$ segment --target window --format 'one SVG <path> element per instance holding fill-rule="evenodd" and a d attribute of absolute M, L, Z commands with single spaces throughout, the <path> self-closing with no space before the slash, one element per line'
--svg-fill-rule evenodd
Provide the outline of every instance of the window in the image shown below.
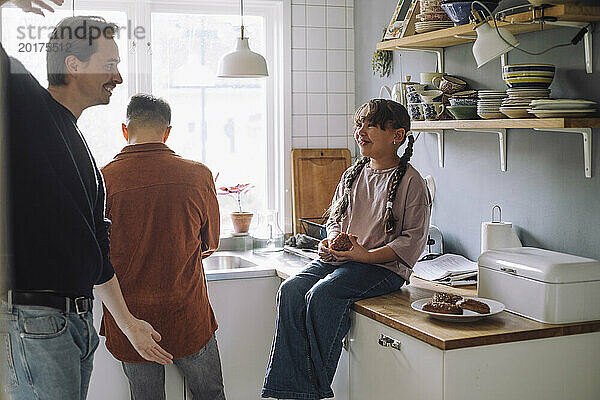
<path fill-rule="evenodd" d="M 256 187 L 243 199 L 244 211 L 258 211 L 262 209 L 277 209 L 283 215 L 283 129 L 282 104 L 278 104 L 283 97 L 281 86 L 274 83 L 282 80 L 282 56 L 281 25 L 282 3 L 276 0 L 245 4 L 244 26 L 252 49 L 266 56 L 270 74 L 267 79 L 220 79 L 216 77 L 217 64 L 221 56 L 234 49 L 239 32 L 239 3 L 204 1 L 112 1 L 79 0 L 76 15 L 98 15 L 125 28 L 117 39 L 121 60 L 119 67 L 125 81 L 114 92 L 109 105 L 90 108 L 81 115 L 79 125 L 99 165 L 106 165 L 126 144 L 120 132 L 129 97 L 138 92 L 148 92 L 165 98 L 172 107 L 172 132 L 167 143 L 180 156 L 205 163 L 218 177 L 217 186 L 251 183 Z M 45 42 L 52 29 L 62 18 L 72 15 L 71 10 L 60 10 L 44 18 L 31 14 L 25 14 L 15 8 L 6 8 L 2 11 L 2 42 L 8 53 L 23 62 L 43 86 L 47 87 L 45 53 L 19 52 L 20 42 Z M 231 228 L 228 214 L 237 208 L 235 201 L 228 197 L 220 197 L 223 232 Z M 26 30 L 31 26 L 35 37 Z M 41 26 L 43 37 L 37 37 Z M 28 34 L 23 39 L 22 30 Z"/>

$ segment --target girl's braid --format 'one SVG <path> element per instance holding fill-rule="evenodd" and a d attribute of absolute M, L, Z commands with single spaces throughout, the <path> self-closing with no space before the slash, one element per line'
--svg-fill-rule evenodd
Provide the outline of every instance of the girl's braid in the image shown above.
<path fill-rule="evenodd" d="M 393 204 L 397 193 L 397 188 L 407 169 L 408 163 L 413 153 L 414 136 L 408 134 L 408 143 L 404 153 L 401 158 L 397 167 L 388 184 L 387 195 L 387 201 L 384 216 L 384 223 L 385 233 L 389 234 L 393 233 L 396 227 L 397 220 L 395 218 L 392 211 Z"/>
<path fill-rule="evenodd" d="M 344 180 L 344 192 L 340 198 L 326 211 L 326 215 L 331 215 L 336 222 L 340 222 L 345 217 L 350 200 L 350 193 L 352 185 L 366 164 L 370 161 L 370 157 L 362 157 L 356 161 L 351 170 L 347 174 Z"/>

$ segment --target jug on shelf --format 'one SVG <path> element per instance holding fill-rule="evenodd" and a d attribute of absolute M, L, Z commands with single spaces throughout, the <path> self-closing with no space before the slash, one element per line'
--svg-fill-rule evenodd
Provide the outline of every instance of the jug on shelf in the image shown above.
<path fill-rule="evenodd" d="M 388 96 L 394 101 L 399 102 L 397 103 L 402 103 L 402 84 L 403 83 L 399 82 L 393 85 L 391 89 L 386 85 L 382 86 L 379 93 L 379 98 L 384 98 L 384 92 L 387 92 Z"/>
<path fill-rule="evenodd" d="M 278 219 L 278 212 L 274 210 L 266 210 L 258 212 L 258 222 L 252 234 L 253 242 L 253 253 L 269 253 L 283 250 L 284 242 L 284 232 L 280 229 Z"/>

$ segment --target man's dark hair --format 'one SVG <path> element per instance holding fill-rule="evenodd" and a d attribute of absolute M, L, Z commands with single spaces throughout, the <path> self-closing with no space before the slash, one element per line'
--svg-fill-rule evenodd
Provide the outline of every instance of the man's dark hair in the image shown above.
<path fill-rule="evenodd" d="M 97 52 L 98 47 L 97 40 L 102 37 L 109 39 L 114 38 L 117 34 L 119 29 L 117 25 L 112 23 L 107 22 L 104 18 L 93 16 L 77 16 L 63 19 L 55 28 L 52 33 L 47 46 L 47 73 L 49 85 L 54 86 L 66 85 L 65 62 L 66 57 L 73 55 L 79 60 L 83 62 L 89 61 L 90 57 Z"/>
<path fill-rule="evenodd" d="M 131 123 L 144 125 L 151 124 L 159 124 L 169 126 L 171 122 L 171 109 L 168 103 L 164 99 L 156 97 L 150 94 L 139 93 L 133 96 L 128 105 L 126 114 L 127 124 Z"/>

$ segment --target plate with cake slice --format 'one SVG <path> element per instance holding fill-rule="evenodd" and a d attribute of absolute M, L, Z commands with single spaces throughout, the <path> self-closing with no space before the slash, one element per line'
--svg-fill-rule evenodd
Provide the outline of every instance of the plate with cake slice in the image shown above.
<path fill-rule="evenodd" d="M 469 322 L 500 313 L 505 307 L 503 303 L 491 299 L 471 297 L 465 297 L 443 292 L 435 292 L 432 298 L 427 298 L 415 301 L 410 306 L 415 310 L 427 314 L 434 318 L 447 321 L 462 322 Z"/>

